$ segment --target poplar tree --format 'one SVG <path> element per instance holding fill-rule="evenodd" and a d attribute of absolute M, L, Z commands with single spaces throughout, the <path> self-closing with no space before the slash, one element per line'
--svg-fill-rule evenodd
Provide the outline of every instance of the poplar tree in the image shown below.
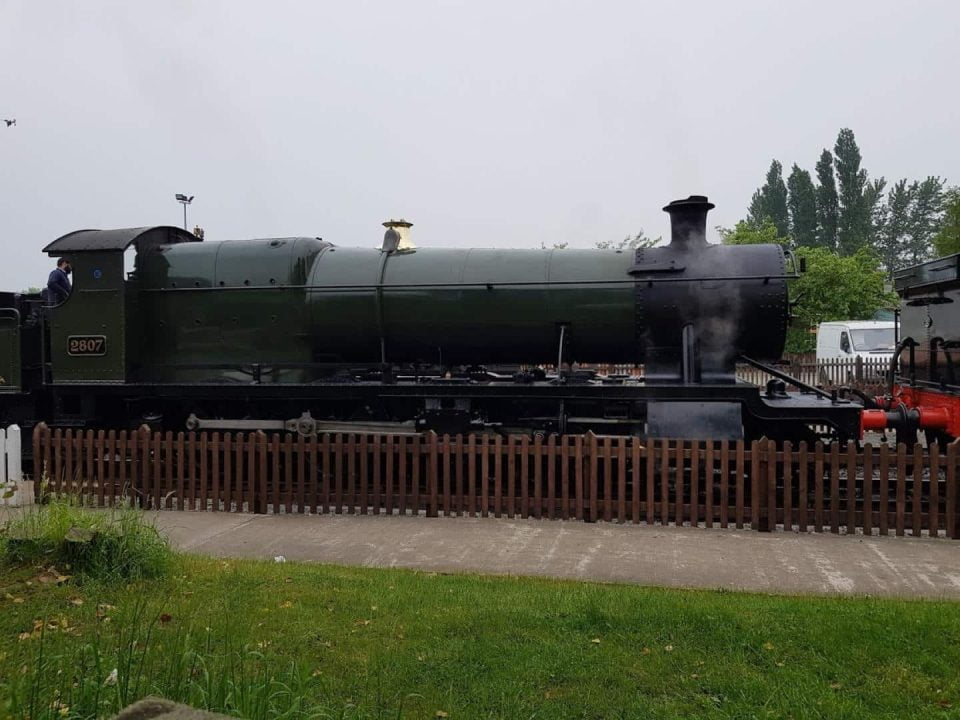
<path fill-rule="evenodd" d="M 782 176 L 782 166 L 780 162 L 774 159 L 767 173 L 765 184 L 753 194 L 748 211 L 748 222 L 755 227 L 761 227 L 766 219 L 770 220 L 777 229 L 778 233 L 785 237 L 789 234 L 788 192 Z"/>
<path fill-rule="evenodd" d="M 818 182 L 816 193 L 817 241 L 817 245 L 832 250 L 837 250 L 838 216 L 838 200 L 833 165 L 833 158 L 829 150 L 824 149 L 816 166 L 816 171 Z"/>
<path fill-rule="evenodd" d="M 839 196 L 838 250 L 845 255 L 853 254 L 860 247 L 867 243 L 870 232 L 870 212 L 866 205 L 865 194 L 867 183 L 867 171 L 861 168 L 861 155 L 852 130 L 843 127 L 839 132 L 834 149 Z"/>
<path fill-rule="evenodd" d="M 787 186 L 789 194 L 788 204 L 790 216 L 790 233 L 796 246 L 812 247 L 818 245 L 817 230 L 817 216 L 816 191 L 809 172 L 800 168 L 794 164 L 787 182 Z"/>

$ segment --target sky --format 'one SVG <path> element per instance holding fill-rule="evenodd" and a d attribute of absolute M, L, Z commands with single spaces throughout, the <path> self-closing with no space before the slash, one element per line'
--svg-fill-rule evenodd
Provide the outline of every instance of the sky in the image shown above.
<path fill-rule="evenodd" d="M 956 89 L 960 2 L 887 0 L 784 3 L 742 1 L 665 3 L 543 0 L 454 2 L 100 1 L 0 0 L 0 118 L 16 118 L 16 127 L 0 123 L 0 289 L 17 290 L 43 283 L 52 262 L 39 251 L 55 238 L 77 229 L 183 223 L 176 192 L 195 196 L 187 221 L 205 228 L 207 240 L 307 235 L 349 246 L 376 246 L 383 236 L 382 221 L 401 216 L 414 223 L 413 239 L 419 246 L 536 247 L 564 241 L 581 248 L 644 230 L 649 236 L 669 235 L 669 222 L 661 207 L 673 199 L 704 193 L 717 205 L 707 224 L 730 226 L 740 219 L 773 158 L 810 169 L 841 127 L 854 129 L 870 177 L 913 178 L 937 175 L 960 183 L 960 94 Z"/>

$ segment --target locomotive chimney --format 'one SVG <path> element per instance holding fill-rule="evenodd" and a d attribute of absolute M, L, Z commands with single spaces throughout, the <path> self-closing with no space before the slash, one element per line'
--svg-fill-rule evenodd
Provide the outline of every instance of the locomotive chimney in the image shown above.
<path fill-rule="evenodd" d="M 715 205 L 709 202 L 707 196 L 691 195 L 686 199 L 673 201 L 662 209 L 671 215 L 671 245 L 681 249 L 692 249 L 706 246 L 706 217 L 709 210 L 713 209 Z"/>
<path fill-rule="evenodd" d="M 411 239 L 411 231 L 412 223 L 408 222 L 401 218 L 400 220 L 389 220 L 383 223 L 383 226 L 387 228 L 381 249 L 385 252 L 412 250 L 416 248 Z"/>

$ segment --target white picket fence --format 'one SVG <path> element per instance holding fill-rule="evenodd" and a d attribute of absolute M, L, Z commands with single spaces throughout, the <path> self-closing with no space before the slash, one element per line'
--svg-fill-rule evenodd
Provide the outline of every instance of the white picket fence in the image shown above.
<path fill-rule="evenodd" d="M 4 429 L 0 428 L 0 507 L 15 507 L 34 503 L 34 489 L 32 481 L 24 480 L 21 463 L 22 453 L 22 436 L 20 428 L 16 424 Z"/>

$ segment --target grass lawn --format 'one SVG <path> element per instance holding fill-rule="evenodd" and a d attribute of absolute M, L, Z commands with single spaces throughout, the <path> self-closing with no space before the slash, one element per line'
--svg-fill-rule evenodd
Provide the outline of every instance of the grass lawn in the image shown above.
<path fill-rule="evenodd" d="M 758 596 L 738 593 L 667 590 L 537 579 L 517 579 L 177 557 L 167 578 L 108 585 L 57 579 L 67 570 L 3 569 L 0 578 L 0 717 L 103 717 L 145 694 L 155 694 L 246 717 L 589 718 L 735 717 L 854 718 L 960 717 L 960 605 L 954 603 Z"/>

